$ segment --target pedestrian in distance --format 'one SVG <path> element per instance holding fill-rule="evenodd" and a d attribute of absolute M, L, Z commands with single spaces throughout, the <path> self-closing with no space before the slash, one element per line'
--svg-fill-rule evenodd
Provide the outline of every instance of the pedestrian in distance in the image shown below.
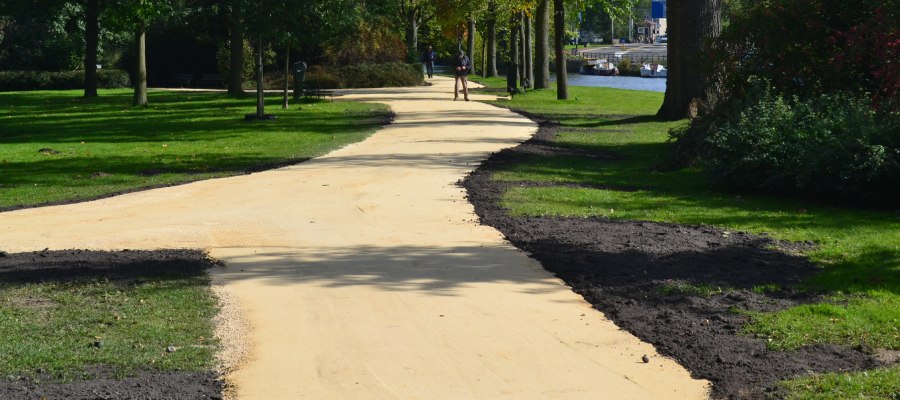
<path fill-rule="evenodd" d="M 455 82 L 454 101 L 458 100 L 459 88 L 461 82 L 465 101 L 469 101 L 467 83 L 467 76 L 470 70 L 470 60 L 461 49 L 459 50 L 457 56 L 454 67 L 455 67 Z"/>
<path fill-rule="evenodd" d="M 436 59 L 436 52 L 433 50 L 431 45 L 428 45 L 423 55 L 423 62 L 425 65 L 427 73 L 429 79 L 433 78 L 434 67 L 434 63 Z"/>

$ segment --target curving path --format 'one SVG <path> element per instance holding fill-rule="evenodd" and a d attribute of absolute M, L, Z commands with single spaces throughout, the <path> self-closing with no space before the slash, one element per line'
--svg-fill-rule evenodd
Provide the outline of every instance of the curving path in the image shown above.
<path fill-rule="evenodd" d="M 366 140 L 302 164 L 265 172 L 142 192 L 79 204 L 0 213 L 0 245 L 7 251 L 78 248 L 107 249 L 205 248 L 228 264 L 221 276 L 227 291 L 237 300 L 252 328 L 248 361 L 229 376 L 241 399 L 383 399 L 554 399 L 706 399 L 707 382 L 695 380 L 675 362 L 657 355 L 652 347 L 618 328 L 490 227 L 479 225 L 463 190 L 455 184 L 490 153 L 525 141 L 537 128 L 532 122 L 513 113 L 481 103 L 450 101 L 452 80 L 438 77 L 432 87 L 351 91 L 341 98 L 387 102 L 397 114 L 396 122 Z M 639 361 L 643 353 L 653 357 L 648 365 Z"/>

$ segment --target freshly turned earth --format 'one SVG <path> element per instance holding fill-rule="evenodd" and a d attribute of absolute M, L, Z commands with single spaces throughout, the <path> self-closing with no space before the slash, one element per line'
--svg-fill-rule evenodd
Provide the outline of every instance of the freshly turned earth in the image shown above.
<path fill-rule="evenodd" d="M 619 326 L 640 338 L 655 345 L 661 354 L 675 358 L 697 378 L 707 379 L 713 383 L 713 398 L 761 399 L 772 395 L 777 381 L 809 373 L 870 369 L 882 364 L 871 355 L 845 346 L 821 345 L 805 347 L 795 351 L 768 351 L 764 340 L 740 334 L 749 317 L 728 311 L 732 307 L 743 310 L 774 311 L 817 300 L 817 296 L 794 291 L 791 287 L 816 273 L 817 268 L 801 256 L 791 254 L 805 245 L 777 242 L 767 237 L 740 233 L 725 234 L 721 229 L 705 226 L 690 226 L 634 221 L 615 221 L 603 218 L 511 217 L 498 203 L 505 189 L 514 186 L 554 186 L 546 183 L 492 181 L 491 174 L 507 165 L 524 162 L 536 155 L 565 155 L 614 159 L 620 157 L 613 154 L 583 154 L 586 150 L 555 147 L 552 143 L 559 129 L 558 125 L 542 120 L 539 132 L 530 140 L 517 147 L 496 153 L 462 182 L 482 222 L 498 229 L 517 247 L 526 251 Z M 735 289 L 707 297 L 660 293 L 660 286 L 679 282 Z M 753 286 L 774 283 L 785 289 L 775 293 L 758 294 L 750 290 Z M 781 251 L 770 249 L 774 243 Z"/>
<path fill-rule="evenodd" d="M 218 265 L 199 251 L 181 250 L 136 251 L 105 252 L 101 251 L 63 250 L 19 253 L 11 254 L 0 252 L 0 282 L 7 284 L 17 284 L 103 277 L 110 280 L 127 282 L 137 280 L 142 277 L 163 274 L 169 271 L 189 272 L 201 274 Z M 30 376 L 24 376 L 17 379 L 0 379 L 0 399 L 187 399 L 222 399 L 223 383 L 215 371 L 187 372 L 183 371 L 169 372 L 143 370 L 123 379 L 115 379 L 115 371 L 104 367 L 92 367 L 83 374 L 89 378 L 64 382 L 39 371 Z"/>

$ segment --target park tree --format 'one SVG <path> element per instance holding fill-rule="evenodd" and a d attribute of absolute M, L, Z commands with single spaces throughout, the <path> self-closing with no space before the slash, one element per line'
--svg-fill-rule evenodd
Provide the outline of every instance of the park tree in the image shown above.
<path fill-rule="evenodd" d="M 435 17 L 438 23 L 444 26 L 444 33 L 455 34 L 459 43 L 464 36 L 466 39 L 466 52 L 474 64 L 475 41 L 476 31 L 476 22 L 477 16 L 481 14 L 485 8 L 485 3 L 480 0 L 437 0 L 435 3 Z"/>
<path fill-rule="evenodd" d="M 549 88 L 550 76 L 549 64 L 550 60 L 549 54 L 550 50 L 549 36 L 550 20 L 550 0 L 540 0 L 537 5 L 535 21 L 535 55 L 534 88 L 541 89 Z"/>
<path fill-rule="evenodd" d="M 489 77 L 494 77 L 498 76 L 497 63 L 497 30 L 498 6 L 496 0 L 490 0 L 488 2 L 486 14 L 486 39 L 487 53 L 485 62 L 486 76 Z"/>
<path fill-rule="evenodd" d="M 136 64 L 132 82 L 134 86 L 133 105 L 144 107 L 148 106 L 147 87 L 146 38 L 147 28 L 152 21 L 165 15 L 169 17 L 173 16 L 179 5 L 178 0 L 121 0 L 110 5 L 107 9 L 107 15 L 112 25 L 126 31 L 132 32 L 135 49 Z"/>
<path fill-rule="evenodd" d="M 84 97 L 98 97 L 98 89 L 97 69 L 100 32 L 100 26 L 99 22 L 101 9 L 101 0 L 85 0 L 85 55 L 84 68 L 85 72 L 84 89 Z"/>
<path fill-rule="evenodd" d="M 84 97 L 94 97 L 98 95 L 98 85 L 97 66 L 100 62 L 101 37 L 111 38 L 111 31 L 124 30 L 133 31 L 130 21 L 135 5 L 127 2 L 112 2 L 108 0 L 8 0 L 0 4 L 0 15 L 14 15 L 19 32 L 41 24 L 45 20 L 51 23 L 51 28 L 29 34 L 32 38 L 27 41 L 17 37 L 12 39 L 19 48 L 30 47 L 30 52 L 14 54 L 14 57 L 27 64 L 29 69 L 45 69 L 50 70 L 76 68 L 84 70 Z M 67 17 L 78 17 L 79 23 L 74 30 L 64 28 Z M 77 43 L 81 48 L 77 51 L 73 48 L 65 49 L 59 41 L 65 41 L 71 44 Z M 61 60 L 69 58 L 65 65 L 57 63 L 49 63 L 45 60 L 46 56 Z M 47 50 L 45 56 L 40 54 L 43 49 Z"/>
<path fill-rule="evenodd" d="M 512 93 L 516 92 L 516 89 L 518 85 L 519 71 L 519 42 L 521 18 L 520 11 L 516 10 L 511 12 L 509 27 L 509 66 L 506 73 L 507 83 L 507 90 Z"/>
<path fill-rule="evenodd" d="M 406 43 L 407 47 L 408 61 L 412 62 L 417 59 L 418 49 L 418 40 L 419 28 L 425 18 L 430 14 L 431 6 L 430 2 L 423 0 L 398 0 L 399 12 L 402 17 Z"/>
<path fill-rule="evenodd" d="M 557 98 L 560 100 L 568 99 L 568 90 L 565 54 L 564 49 L 567 37 L 566 28 L 566 8 L 567 4 L 565 0 L 554 0 L 554 51 L 556 60 L 557 92 Z M 630 13 L 637 1 L 638 0 L 573 0 L 567 5 L 576 11 L 581 12 L 588 6 L 602 7 L 613 18 Z"/>
<path fill-rule="evenodd" d="M 721 0 L 686 0 L 669 2 L 667 6 L 668 36 L 668 78 L 664 101 L 657 115 L 663 118 L 671 120 L 689 117 L 696 113 L 696 102 L 704 100 L 709 89 L 709 78 L 703 73 L 702 62 L 704 44 L 709 40 L 718 36 L 722 28 L 721 11 Z"/>
<path fill-rule="evenodd" d="M 291 53 L 305 44 L 309 45 L 322 44 L 334 37 L 339 37 L 342 33 L 353 32 L 362 16 L 355 12 L 356 4 L 353 0 L 308 0 L 301 3 L 285 1 L 280 4 L 281 9 L 276 18 L 268 22 L 281 28 L 275 29 L 273 40 L 276 45 L 284 50 L 284 71 L 283 108 L 287 110 L 289 101 L 288 95 L 291 69 Z"/>
<path fill-rule="evenodd" d="M 564 47 L 566 42 L 565 17 L 565 7 L 564 0 L 554 0 L 554 50 L 556 62 L 557 100 L 568 100 L 567 72 Z"/>
<path fill-rule="evenodd" d="M 243 88 L 244 50 L 244 28 L 242 14 L 242 4 L 241 0 L 230 0 L 228 5 L 229 19 L 229 63 L 227 85 L 229 93 L 233 95 L 240 95 L 244 93 Z"/>
<path fill-rule="evenodd" d="M 529 89 L 534 88 L 534 74 L 533 53 L 532 30 L 532 18 L 529 12 L 523 12 L 522 31 L 523 41 L 522 39 L 523 57 L 523 78 Z"/>
<path fill-rule="evenodd" d="M 255 45 L 256 77 L 256 114 L 246 115 L 247 119 L 265 120 L 274 118 L 265 114 L 264 79 L 264 55 L 266 48 L 266 44 L 276 40 L 282 36 L 283 21 L 282 16 L 289 5 L 287 0 L 263 0 L 259 1 L 247 0 L 242 0 L 239 7 L 244 17 L 244 24 L 245 32 Z"/>

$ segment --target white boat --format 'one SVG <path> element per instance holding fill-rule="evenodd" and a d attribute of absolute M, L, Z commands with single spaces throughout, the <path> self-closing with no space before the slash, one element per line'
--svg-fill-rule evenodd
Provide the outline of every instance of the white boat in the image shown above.
<path fill-rule="evenodd" d="M 663 66 L 659 64 L 643 64 L 640 70 L 641 77 L 662 78 L 667 78 L 667 69 Z"/>
<path fill-rule="evenodd" d="M 602 75 L 609 76 L 618 75 L 619 71 L 615 64 L 604 59 L 585 59 L 582 66 L 581 74 L 590 75 Z"/>
<path fill-rule="evenodd" d="M 601 62 L 597 64 L 594 68 L 594 74 L 597 75 L 610 76 L 614 76 L 619 75 L 619 71 L 615 64 L 611 62 L 607 62 L 606 60 L 601 60 Z"/>

